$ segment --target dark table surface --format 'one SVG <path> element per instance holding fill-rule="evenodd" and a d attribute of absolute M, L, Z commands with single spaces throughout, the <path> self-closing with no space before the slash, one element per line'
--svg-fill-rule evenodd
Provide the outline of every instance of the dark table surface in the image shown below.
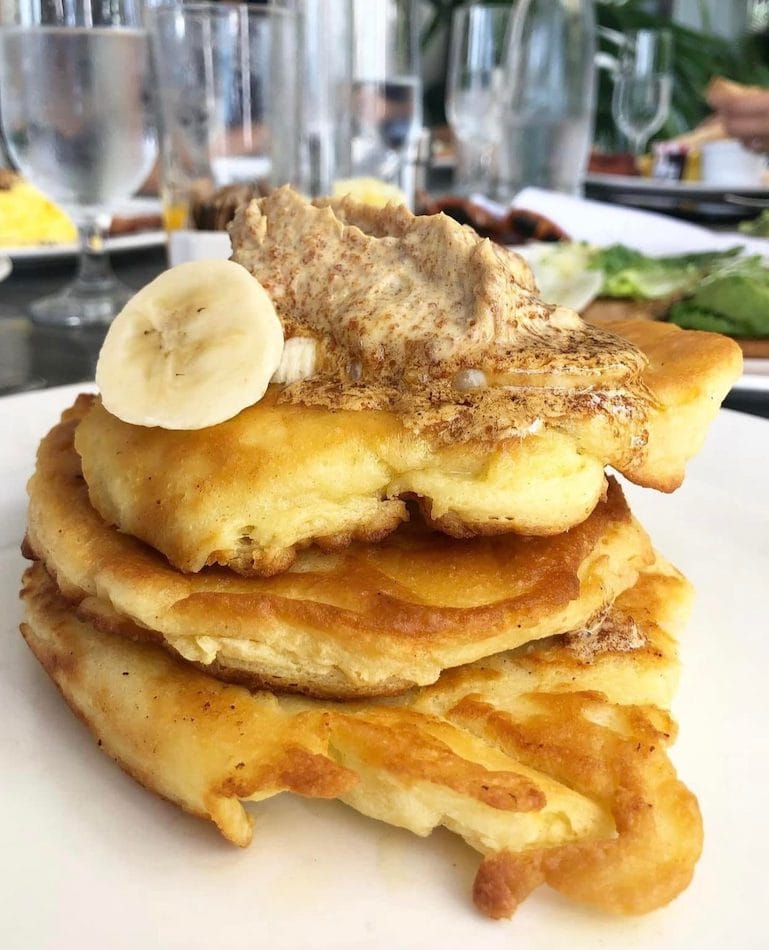
<path fill-rule="evenodd" d="M 26 313 L 27 304 L 38 297 L 55 292 L 74 276 L 75 260 L 17 263 L 11 276 L 0 284 L 0 395 L 93 379 L 96 360 L 107 327 L 95 327 L 82 329 L 41 327 L 32 324 Z M 113 255 L 113 266 L 119 278 L 128 285 L 137 289 L 151 280 L 167 266 L 165 247 Z M 734 409 L 769 418 L 769 393 L 735 390 L 727 398 L 725 405 Z"/>
<path fill-rule="evenodd" d="M 47 387 L 93 379 L 96 360 L 107 326 L 83 328 L 56 328 L 37 326 L 29 320 L 26 309 L 31 300 L 56 292 L 74 276 L 76 264 L 74 260 L 17 263 L 11 276 L 0 284 L 0 394 Z M 119 279 L 132 288 L 138 289 L 158 275 L 167 266 L 165 248 L 156 248 L 113 255 L 113 267 Z"/>

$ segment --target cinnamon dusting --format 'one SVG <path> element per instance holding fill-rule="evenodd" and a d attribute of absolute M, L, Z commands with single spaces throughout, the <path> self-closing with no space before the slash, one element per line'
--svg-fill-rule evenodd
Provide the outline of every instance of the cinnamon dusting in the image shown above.
<path fill-rule="evenodd" d="M 345 199 L 322 199 L 309 203 L 287 186 L 240 209 L 232 226 L 233 258 L 258 278 L 272 298 L 287 337 L 308 336 L 318 340 L 319 357 L 315 376 L 285 388 L 282 401 L 330 408 L 391 410 L 400 414 L 408 427 L 432 433 L 439 442 L 492 440 L 528 434 L 538 424 L 600 414 L 617 442 L 645 441 L 645 420 L 652 401 L 640 378 L 647 361 L 640 351 L 615 335 L 584 323 L 575 312 L 541 302 L 529 266 L 519 257 L 443 215 L 415 216 L 401 205 L 376 209 Z M 455 385 L 456 375 L 468 370 L 481 371 L 489 385 L 464 391 Z"/>

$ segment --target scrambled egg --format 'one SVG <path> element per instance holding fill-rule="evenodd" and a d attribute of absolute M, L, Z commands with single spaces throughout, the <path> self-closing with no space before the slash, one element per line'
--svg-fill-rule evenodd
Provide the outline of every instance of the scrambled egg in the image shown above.
<path fill-rule="evenodd" d="M 359 177 L 334 181 L 332 195 L 336 198 L 348 196 L 359 202 L 375 207 L 383 207 L 392 201 L 401 204 L 406 204 L 406 196 L 400 189 L 393 185 L 372 177 Z"/>
<path fill-rule="evenodd" d="M 77 229 L 68 216 L 55 204 L 32 185 L 20 179 L 14 179 L 8 188 L 0 188 L 0 247 L 29 245 L 71 243 L 77 241 Z"/>

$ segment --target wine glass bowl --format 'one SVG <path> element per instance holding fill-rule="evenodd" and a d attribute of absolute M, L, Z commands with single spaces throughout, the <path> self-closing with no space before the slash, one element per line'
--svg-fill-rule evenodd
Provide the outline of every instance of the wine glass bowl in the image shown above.
<path fill-rule="evenodd" d="M 669 114 L 672 82 L 671 70 L 672 54 L 672 36 L 669 31 L 639 30 L 626 35 L 625 44 L 621 52 L 614 81 L 612 101 L 612 114 L 617 126 L 630 142 L 631 149 L 636 156 L 642 154 L 649 139 L 662 128 Z"/>
<path fill-rule="evenodd" d="M 72 8 L 55 4 L 33 5 L 17 0 L 4 7 L 0 28 L 0 116 L 10 157 L 20 172 L 68 211 L 80 231 L 81 260 L 78 278 L 61 293 L 33 303 L 30 308 L 35 321 L 69 326 L 109 321 L 120 309 L 131 292 L 116 281 L 104 252 L 104 237 L 111 220 L 110 208 L 131 196 L 146 179 L 154 164 L 157 148 L 146 39 L 137 5 L 129 0 L 115 0 L 109 5 L 85 2 Z"/>

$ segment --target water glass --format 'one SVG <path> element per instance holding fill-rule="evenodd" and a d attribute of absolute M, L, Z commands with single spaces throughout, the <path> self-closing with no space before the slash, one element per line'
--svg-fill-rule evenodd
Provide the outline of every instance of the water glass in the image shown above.
<path fill-rule="evenodd" d="M 419 57 L 419 5 L 417 0 L 353 0 L 352 57 L 352 116 L 351 171 L 354 176 L 373 177 L 401 188 L 409 203 L 413 205 L 417 157 L 422 134 L 422 92 Z"/>
<path fill-rule="evenodd" d="M 593 0 L 518 0 L 511 15 L 503 58 L 502 135 L 500 150 L 498 196 L 501 201 L 509 201 L 525 186 L 535 186 L 572 194 L 580 193 L 583 182 L 594 129 L 596 76 L 595 69 L 596 26 Z"/>
<path fill-rule="evenodd" d="M 619 129 L 628 138 L 634 155 L 642 154 L 650 137 L 661 129 L 669 114 L 672 80 L 672 34 L 666 30 L 653 30 L 643 29 L 626 34 L 615 77 L 612 101 L 612 115 Z"/>
<path fill-rule="evenodd" d="M 134 194 L 148 176 L 156 157 L 156 136 L 147 51 L 147 38 L 141 23 L 141 7 L 135 0 L 80 0 L 76 3 L 30 3 L 25 0 L 4 0 L 0 5 L 0 118 L 10 157 L 21 173 L 64 207 L 78 226 L 81 246 L 80 267 L 76 279 L 60 293 L 34 302 L 30 307 L 32 318 L 41 323 L 72 326 L 110 321 L 133 292 L 118 283 L 110 268 L 103 241 L 111 220 L 110 208 Z"/>
<path fill-rule="evenodd" d="M 497 149 L 501 136 L 501 103 L 500 99 L 502 74 L 501 64 L 505 33 L 509 17 L 509 9 L 495 4 L 473 3 L 455 10 L 452 21 L 446 96 L 446 113 L 456 140 L 458 158 L 455 190 L 461 194 L 470 194 L 476 190 L 490 195 L 493 183 Z"/>
<path fill-rule="evenodd" d="M 295 12 L 287 7 L 260 7 L 248 4 L 189 3 L 151 7 L 146 10 L 152 56 L 157 77 L 161 125 L 162 191 L 167 227 L 183 227 L 188 223 L 192 202 L 207 199 L 216 189 L 229 185 L 250 184 L 262 190 L 297 180 L 298 142 L 298 108 L 297 85 L 298 36 Z"/>
<path fill-rule="evenodd" d="M 353 0 L 293 0 L 293 5 L 299 15 L 300 45 L 299 69 L 299 184 L 302 191 L 311 196 L 332 194 L 335 180 L 350 178 L 352 50 L 351 38 Z"/>

